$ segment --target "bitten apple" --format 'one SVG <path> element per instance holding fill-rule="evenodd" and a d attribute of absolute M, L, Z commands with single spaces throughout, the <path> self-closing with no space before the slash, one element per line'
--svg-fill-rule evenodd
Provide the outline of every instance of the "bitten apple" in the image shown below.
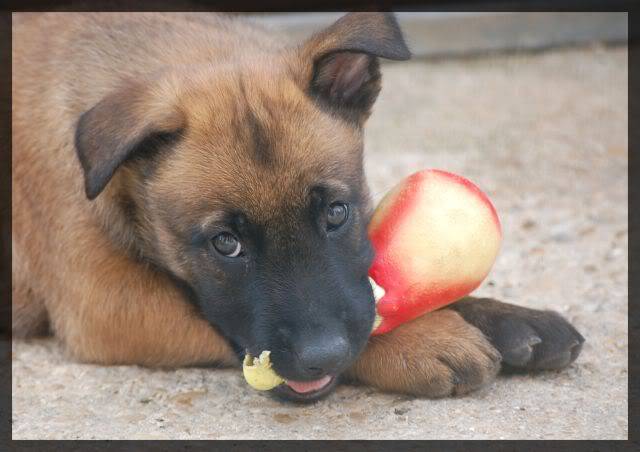
<path fill-rule="evenodd" d="M 376 321 L 372 334 L 382 334 L 409 320 L 458 300 L 477 288 L 488 274 L 498 254 L 502 235 L 500 222 L 494 207 L 486 195 L 469 180 L 448 172 L 432 169 L 414 173 L 391 190 L 378 205 L 367 230 L 376 254 L 369 272 L 376 300 Z"/>

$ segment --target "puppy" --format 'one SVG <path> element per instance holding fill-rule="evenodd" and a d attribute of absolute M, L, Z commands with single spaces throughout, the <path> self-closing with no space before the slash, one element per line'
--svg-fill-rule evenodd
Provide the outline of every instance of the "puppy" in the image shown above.
<path fill-rule="evenodd" d="M 363 171 L 363 128 L 380 89 L 379 58 L 404 61 L 411 56 L 393 14 L 352 12 L 300 45 L 237 19 L 216 15 L 136 13 L 66 14 L 16 14 L 13 18 L 13 216 L 12 328 L 15 337 L 53 332 L 75 359 L 91 363 L 178 366 L 205 364 L 237 365 L 246 351 L 254 355 L 269 349 L 275 370 L 290 382 L 275 389 L 277 395 L 306 402 L 329 394 L 340 376 L 385 390 L 432 397 L 466 393 L 490 382 L 502 367 L 530 370 L 563 368 L 575 360 L 585 339 L 557 313 L 536 311 L 491 300 L 464 300 L 406 324 L 383 336 L 370 338 L 375 304 L 366 274 L 373 254 L 366 232 L 372 208 Z"/>

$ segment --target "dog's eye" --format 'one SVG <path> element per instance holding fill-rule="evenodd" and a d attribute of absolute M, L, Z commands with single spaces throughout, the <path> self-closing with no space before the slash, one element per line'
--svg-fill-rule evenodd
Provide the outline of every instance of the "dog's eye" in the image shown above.
<path fill-rule="evenodd" d="M 215 249 L 221 254 L 228 257 L 236 257 L 240 255 L 242 251 L 242 247 L 238 239 L 231 233 L 224 232 L 217 235 L 212 239 L 212 243 Z"/>
<path fill-rule="evenodd" d="M 338 228 L 344 224 L 348 218 L 348 212 L 349 214 L 348 206 L 345 204 L 340 202 L 336 202 L 331 204 L 328 208 L 327 215 L 327 230 L 334 230 Z"/>

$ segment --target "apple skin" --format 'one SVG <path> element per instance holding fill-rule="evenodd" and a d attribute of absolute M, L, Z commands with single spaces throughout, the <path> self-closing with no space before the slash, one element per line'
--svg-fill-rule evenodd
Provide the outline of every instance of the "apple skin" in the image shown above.
<path fill-rule="evenodd" d="M 376 282 L 376 319 L 372 335 L 382 334 L 427 312 L 443 307 L 467 295 L 481 284 L 491 269 L 499 251 L 502 234 L 499 218 L 490 200 L 476 185 L 461 176 L 441 170 L 429 169 L 412 174 L 397 185 L 381 200 L 372 217 L 367 231 L 376 254 L 368 275 Z"/>

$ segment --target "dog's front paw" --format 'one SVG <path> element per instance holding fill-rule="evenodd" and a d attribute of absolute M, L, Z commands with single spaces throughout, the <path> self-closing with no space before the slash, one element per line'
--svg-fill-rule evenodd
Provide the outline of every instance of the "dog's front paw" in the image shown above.
<path fill-rule="evenodd" d="M 575 361 L 581 351 L 585 339 L 571 324 L 556 312 L 535 310 L 508 304 L 489 299 L 467 299 L 453 305 L 453 309 L 457 311 L 470 323 L 478 327 L 501 353 L 505 370 L 524 370 L 528 371 L 561 369 Z"/>
<path fill-rule="evenodd" d="M 389 392 L 398 392 L 435 398 L 444 396 L 464 394 L 481 387 L 492 381 L 500 369 L 500 354 L 487 340 L 479 330 L 466 322 L 455 311 L 443 310 L 427 314 L 380 336 L 372 337 L 366 349 L 347 375 L 351 378 Z"/>

